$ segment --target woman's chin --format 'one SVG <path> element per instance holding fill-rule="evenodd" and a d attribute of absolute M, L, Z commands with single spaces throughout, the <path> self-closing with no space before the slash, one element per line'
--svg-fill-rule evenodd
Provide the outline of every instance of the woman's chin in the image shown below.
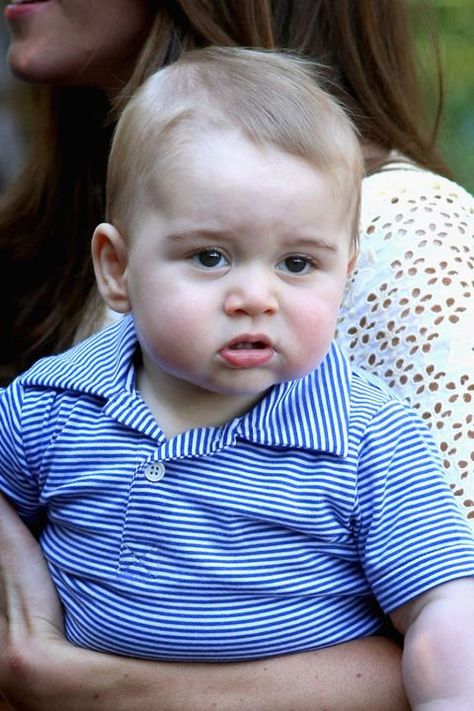
<path fill-rule="evenodd" d="M 11 73 L 17 78 L 24 81 L 34 83 L 49 83 L 52 74 L 57 73 L 57 69 L 54 71 L 46 57 L 39 48 L 35 48 L 29 40 L 20 40 L 13 39 L 10 44 L 7 55 L 7 60 Z"/>
<path fill-rule="evenodd" d="M 65 58 L 56 58 L 48 50 L 44 51 L 29 40 L 12 40 L 7 53 L 7 60 L 11 72 L 17 79 L 34 84 L 67 85 L 78 84 L 86 84 L 85 78 L 81 77 L 80 71 L 84 64 L 85 59 L 73 63 Z M 77 80 L 72 80 L 73 76 Z"/>

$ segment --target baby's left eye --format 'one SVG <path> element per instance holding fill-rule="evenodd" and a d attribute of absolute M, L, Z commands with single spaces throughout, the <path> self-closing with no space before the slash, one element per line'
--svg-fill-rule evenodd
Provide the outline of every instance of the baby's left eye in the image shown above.
<path fill-rule="evenodd" d="M 293 255 L 288 257 L 287 257 L 279 263 L 278 263 L 276 268 L 283 271 L 293 274 L 301 274 L 309 272 L 314 266 L 312 261 L 307 257 L 300 255 Z"/>
<path fill-rule="evenodd" d="M 205 269 L 221 268 L 228 265 L 228 261 L 224 255 L 217 249 L 205 249 L 207 250 L 202 250 L 192 256 L 192 262 L 198 266 Z"/>

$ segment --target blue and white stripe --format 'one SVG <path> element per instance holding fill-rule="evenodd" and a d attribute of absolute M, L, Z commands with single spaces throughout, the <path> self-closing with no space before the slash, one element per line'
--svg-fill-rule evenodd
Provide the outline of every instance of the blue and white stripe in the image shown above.
<path fill-rule="evenodd" d="M 41 541 L 66 610 L 67 634 L 78 645 L 134 656 L 165 659 L 229 661 L 317 648 L 376 632 L 382 620 L 373 603 L 373 593 L 386 612 L 439 583 L 474 574 L 474 542 L 443 477 L 428 431 L 413 413 L 351 367 L 335 345 L 316 372 L 300 380 L 275 387 L 251 412 L 220 427 L 194 430 L 167 440 L 134 388 L 133 358 L 137 346 L 132 320 L 127 318 L 63 355 L 41 361 L 3 393 L 0 402 L 0 485 L 28 520 L 47 506 L 49 522 Z M 151 465 L 163 464 L 164 478 L 150 477 Z"/>

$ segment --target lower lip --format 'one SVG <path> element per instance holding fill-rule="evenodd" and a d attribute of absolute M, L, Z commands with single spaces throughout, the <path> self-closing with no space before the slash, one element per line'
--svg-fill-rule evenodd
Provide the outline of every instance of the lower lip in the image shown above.
<path fill-rule="evenodd" d="M 42 0 L 42 2 L 34 2 L 22 4 L 10 4 L 5 7 L 4 14 L 5 20 L 9 21 L 9 22 L 18 20 L 35 13 L 49 4 L 50 0 Z"/>
<path fill-rule="evenodd" d="M 236 368 L 252 368 L 266 365 L 271 360 L 274 355 L 274 350 L 268 346 L 267 348 L 257 349 L 239 349 L 225 348 L 220 351 L 220 356 L 230 365 Z"/>

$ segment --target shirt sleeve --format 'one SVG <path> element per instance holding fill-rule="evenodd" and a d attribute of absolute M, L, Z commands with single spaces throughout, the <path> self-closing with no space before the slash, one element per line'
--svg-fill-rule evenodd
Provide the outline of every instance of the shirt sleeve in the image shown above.
<path fill-rule="evenodd" d="M 37 478 L 32 474 L 24 446 L 23 429 L 23 417 L 24 395 L 23 389 L 17 380 L 11 385 L 0 392 L 0 489 L 10 500 L 22 518 L 30 524 L 36 519 L 41 509 L 40 499 Z"/>
<path fill-rule="evenodd" d="M 435 445 L 427 427 L 412 410 L 400 402 L 392 401 L 384 406 L 368 425 L 361 443 L 359 463 L 355 532 L 361 562 L 367 579 L 382 609 L 389 612 L 435 586 L 458 578 L 474 575 L 474 538 L 443 475 Z"/>
<path fill-rule="evenodd" d="M 430 429 L 442 456 L 442 465 L 448 482 L 474 531 L 474 330 L 472 326 L 474 313 L 474 199 L 464 190 L 450 181 L 422 170 L 389 170 L 365 179 L 362 200 L 361 242 L 359 262 L 347 289 L 338 326 L 338 341 L 348 353 L 352 363 L 374 373 L 383 379 L 397 396 L 411 404 Z"/>

